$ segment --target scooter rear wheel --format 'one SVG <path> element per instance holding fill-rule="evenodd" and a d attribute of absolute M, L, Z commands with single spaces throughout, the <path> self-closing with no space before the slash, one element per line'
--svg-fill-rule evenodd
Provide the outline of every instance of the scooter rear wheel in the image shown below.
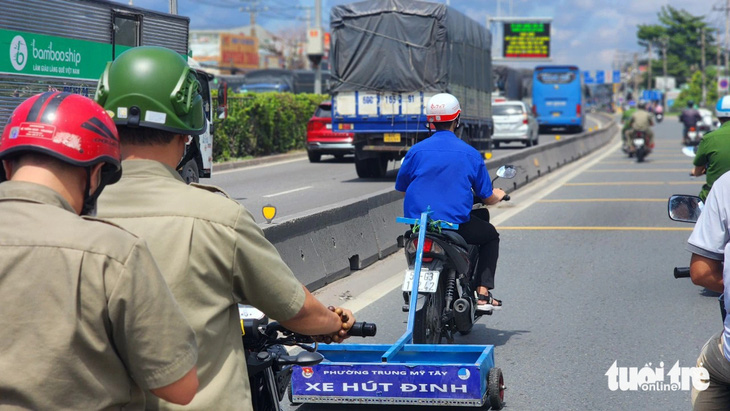
<path fill-rule="evenodd" d="M 441 343 L 443 325 L 441 320 L 443 311 L 444 295 L 443 284 L 439 284 L 435 293 L 424 294 L 424 298 L 426 299 L 422 308 L 416 311 L 414 318 L 413 339 L 413 344 L 437 344 Z"/>

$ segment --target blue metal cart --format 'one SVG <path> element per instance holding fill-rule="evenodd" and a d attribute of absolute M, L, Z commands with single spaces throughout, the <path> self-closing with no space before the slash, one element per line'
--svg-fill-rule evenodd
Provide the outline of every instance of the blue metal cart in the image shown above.
<path fill-rule="evenodd" d="M 318 351 L 326 358 L 322 363 L 309 367 L 294 366 L 291 382 L 291 399 L 293 403 L 382 404 L 393 405 L 448 406 L 481 407 L 495 409 L 502 409 L 505 388 L 501 370 L 494 365 L 494 345 L 442 345 L 412 344 L 413 327 L 417 298 L 411 298 L 407 330 L 394 344 L 354 344 L 320 345 Z M 422 214 L 420 220 L 414 219 L 398 218 L 397 221 L 409 224 L 420 224 L 415 271 L 420 273 L 425 234 L 430 210 Z M 417 295 L 419 276 L 414 276 L 412 295 Z"/>

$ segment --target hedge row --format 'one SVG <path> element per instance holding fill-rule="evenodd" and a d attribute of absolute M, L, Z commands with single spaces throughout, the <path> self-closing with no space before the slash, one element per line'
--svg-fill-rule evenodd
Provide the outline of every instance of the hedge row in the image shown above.
<path fill-rule="evenodd" d="M 214 161 L 224 161 L 237 158 L 254 157 L 286 152 L 305 147 L 306 125 L 320 103 L 328 99 L 328 95 L 280 93 L 261 93 L 230 94 L 228 100 L 228 117 L 223 120 L 216 120 L 213 154 Z"/>

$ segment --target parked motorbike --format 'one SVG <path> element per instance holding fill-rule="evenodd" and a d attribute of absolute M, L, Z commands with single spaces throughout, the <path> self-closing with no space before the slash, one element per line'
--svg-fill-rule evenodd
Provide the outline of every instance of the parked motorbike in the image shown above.
<path fill-rule="evenodd" d="M 293 365 L 311 366 L 319 363 L 325 359 L 317 350 L 318 345 L 311 337 L 293 332 L 283 327 L 277 322 L 269 322 L 264 313 L 252 306 L 239 304 L 239 310 L 243 333 L 243 342 L 253 406 L 255 411 L 281 411 L 280 403 L 290 384 Z M 377 329 L 374 323 L 356 322 L 347 334 L 354 336 L 375 336 Z M 295 355 L 290 355 L 285 347 L 298 347 L 302 350 Z M 291 402 L 291 389 L 288 396 Z"/>
<path fill-rule="evenodd" d="M 634 129 L 632 139 L 634 147 L 634 155 L 636 156 L 637 162 L 643 162 L 646 156 L 650 153 L 652 148 L 649 139 L 649 135 L 645 131 L 635 130 Z"/>
<path fill-rule="evenodd" d="M 457 332 L 463 335 L 468 334 L 477 320 L 484 314 L 490 315 L 491 312 L 478 311 L 476 306 L 478 299 L 476 292 L 478 279 L 475 273 L 478 262 L 478 246 L 468 244 L 455 230 L 432 230 L 428 230 L 425 234 L 422 262 L 413 328 L 413 344 L 439 344 L 445 338 L 450 344 Z M 418 239 L 418 234 L 410 230 L 405 237 L 405 251 L 408 267 L 405 273 L 403 286 L 404 312 L 409 311 L 411 292 L 413 287 Z M 517 170 L 512 166 L 508 165 L 500 167 L 493 182 L 498 178 L 514 178 Z M 508 201 L 510 196 L 505 196 L 503 200 Z"/>

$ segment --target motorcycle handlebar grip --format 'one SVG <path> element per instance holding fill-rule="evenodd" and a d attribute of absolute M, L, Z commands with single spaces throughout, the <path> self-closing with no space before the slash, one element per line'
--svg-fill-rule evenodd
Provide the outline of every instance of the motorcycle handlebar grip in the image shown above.
<path fill-rule="evenodd" d="M 348 330 L 348 335 L 353 336 L 371 337 L 376 335 L 377 329 L 376 324 L 372 323 L 362 322 L 355 322 L 350 330 Z"/>
<path fill-rule="evenodd" d="M 510 201 L 510 196 L 507 194 L 503 197 L 502 201 Z"/>
<path fill-rule="evenodd" d="M 677 278 L 686 278 L 690 277 L 690 268 L 688 267 L 675 267 L 674 270 L 674 277 Z"/>

